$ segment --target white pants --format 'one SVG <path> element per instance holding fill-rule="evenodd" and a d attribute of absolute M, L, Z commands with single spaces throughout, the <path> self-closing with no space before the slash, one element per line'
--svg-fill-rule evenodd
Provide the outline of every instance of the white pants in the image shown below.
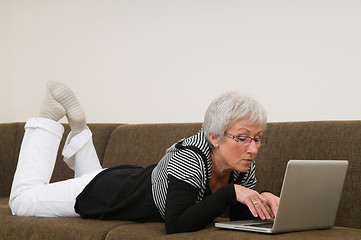
<path fill-rule="evenodd" d="M 75 200 L 78 195 L 85 187 L 97 174 L 103 170 L 99 162 L 92 140 L 92 133 L 88 128 L 76 135 L 71 139 L 67 138 L 62 154 L 67 165 L 75 171 L 75 178 L 54 183 L 49 183 L 54 167 L 59 146 L 64 130 L 63 126 L 59 123 L 49 119 L 43 118 L 30 118 L 25 125 L 25 132 L 20 151 L 17 168 L 14 177 L 9 201 L 9 205 L 13 215 L 22 216 L 53 217 L 77 217 L 79 216 L 74 209 Z"/>

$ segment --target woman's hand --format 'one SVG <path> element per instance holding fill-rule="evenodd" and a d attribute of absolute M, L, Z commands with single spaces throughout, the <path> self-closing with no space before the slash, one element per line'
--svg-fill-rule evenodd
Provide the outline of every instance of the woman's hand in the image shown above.
<path fill-rule="evenodd" d="M 275 218 L 277 212 L 279 201 L 279 197 L 278 197 L 273 194 L 269 192 L 264 192 L 260 194 L 266 199 L 267 204 L 270 208 L 271 209 L 271 213 L 270 213 L 272 218 Z"/>
<path fill-rule="evenodd" d="M 237 201 L 243 204 L 248 206 L 249 209 L 254 217 L 260 217 L 262 220 L 274 218 L 275 214 L 277 210 L 279 198 L 270 193 L 266 192 L 260 194 L 256 191 L 246 188 L 240 185 L 234 184 Z"/>

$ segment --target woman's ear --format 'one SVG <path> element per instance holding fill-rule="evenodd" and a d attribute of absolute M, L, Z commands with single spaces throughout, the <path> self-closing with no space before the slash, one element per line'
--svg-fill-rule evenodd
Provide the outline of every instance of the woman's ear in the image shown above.
<path fill-rule="evenodd" d="M 220 140 L 219 141 L 219 136 L 216 136 L 211 133 L 209 133 L 209 137 L 211 144 L 215 147 L 213 148 L 218 148 Z"/>

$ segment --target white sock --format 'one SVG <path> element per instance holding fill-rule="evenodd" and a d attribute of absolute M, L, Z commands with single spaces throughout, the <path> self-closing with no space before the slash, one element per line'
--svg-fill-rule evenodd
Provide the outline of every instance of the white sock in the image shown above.
<path fill-rule="evenodd" d="M 86 118 L 85 114 L 72 90 L 66 85 L 62 83 L 52 81 L 48 83 L 49 90 L 56 101 L 57 101 L 65 108 L 68 121 L 73 134 L 74 135 L 83 131 L 86 127 Z"/>
<path fill-rule="evenodd" d="M 55 121 L 58 121 L 65 116 L 66 112 L 64 107 L 57 101 L 54 98 L 50 92 L 49 88 L 47 88 L 47 92 L 46 96 L 43 101 L 43 103 L 40 110 L 40 117 L 51 119 Z"/>

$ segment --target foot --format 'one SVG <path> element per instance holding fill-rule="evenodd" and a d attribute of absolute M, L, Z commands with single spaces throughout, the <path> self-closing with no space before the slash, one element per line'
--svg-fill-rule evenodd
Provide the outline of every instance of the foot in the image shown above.
<path fill-rule="evenodd" d="M 46 96 L 43 101 L 43 103 L 40 110 L 40 117 L 51 119 L 55 121 L 58 121 L 65 116 L 66 112 L 64 107 L 57 101 L 54 98 L 50 92 L 49 88 L 47 88 L 47 92 Z"/>
<path fill-rule="evenodd" d="M 55 100 L 61 104 L 65 108 L 67 119 L 68 117 L 69 124 L 73 134 L 81 133 L 86 127 L 86 118 L 85 114 L 80 105 L 75 95 L 71 89 L 66 85 L 62 83 L 52 81 L 48 83 L 48 87 L 51 93 Z"/>

